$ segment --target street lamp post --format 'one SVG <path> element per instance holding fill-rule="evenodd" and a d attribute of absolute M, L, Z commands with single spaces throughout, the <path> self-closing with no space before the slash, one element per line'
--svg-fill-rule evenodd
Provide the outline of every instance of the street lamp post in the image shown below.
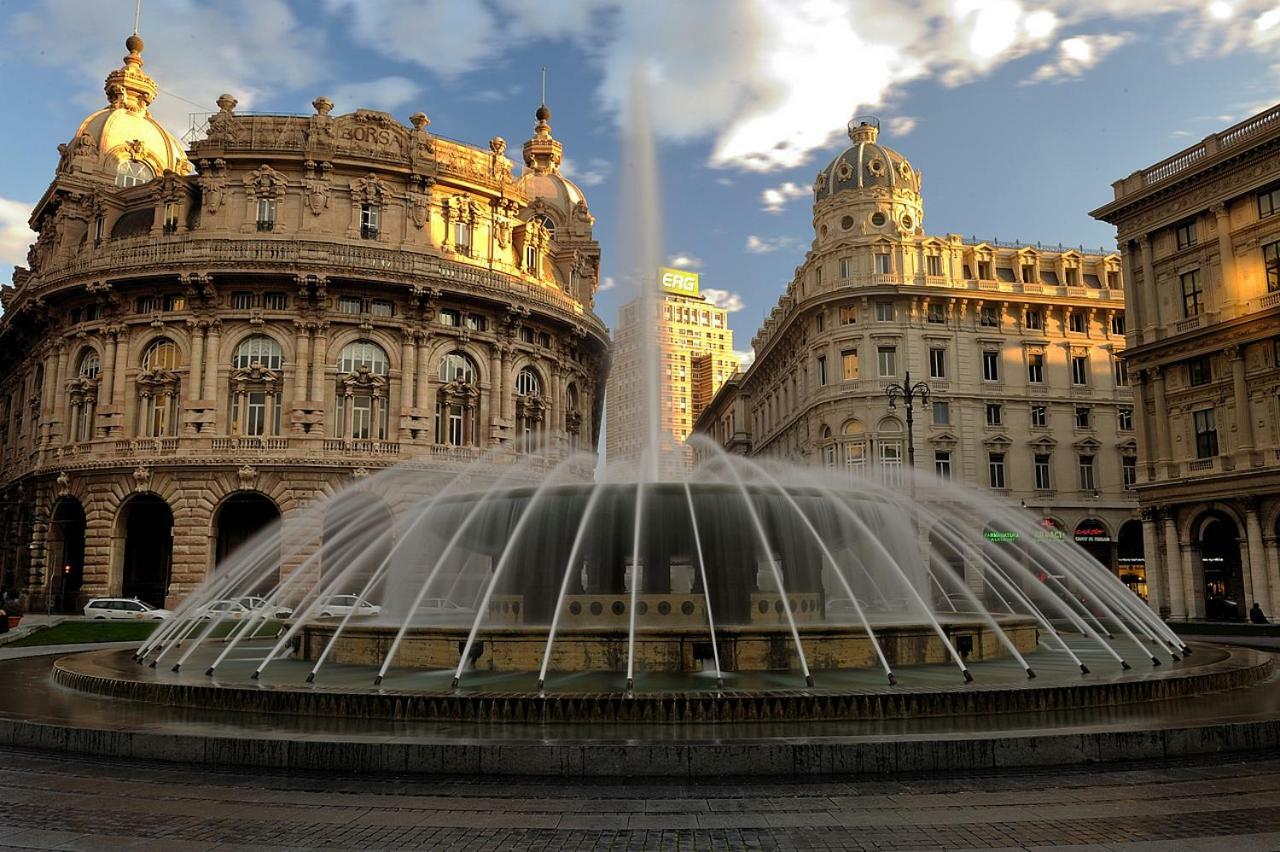
<path fill-rule="evenodd" d="M 900 397 L 905 405 L 907 430 L 908 464 L 911 476 L 910 486 L 914 496 L 915 449 L 914 444 L 914 406 L 917 399 L 923 404 L 928 404 L 930 389 L 927 383 L 923 381 L 912 383 L 910 371 L 904 373 L 904 382 L 890 384 L 886 389 L 890 410 L 895 410 Z"/>

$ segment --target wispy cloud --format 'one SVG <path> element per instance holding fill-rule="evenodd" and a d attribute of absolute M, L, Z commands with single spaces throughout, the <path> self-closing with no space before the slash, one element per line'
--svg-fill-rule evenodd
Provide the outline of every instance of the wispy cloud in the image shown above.
<path fill-rule="evenodd" d="M 916 117 L 903 115 L 890 118 L 887 123 L 887 129 L 890 135 L 897 137 L 902 137 L 911 133 L 918 125 L 918 120 Z"/>
<path fill-rule="evenodd" d="M 1129 36 L 1125 34 L 1096 34 L 1094 35 L 1079 35 L 1064 39 L 1058 43 L 1058 56 L 1055 61 L 1041 65 L 1024 83 L 1057 82 L 1080 77 L 1129 40 Z"/>
<path fill-rule="evenodd" d="M 25 265 L 28 248 L 37 235 L 29 229 L 27 222 L 32 209 L 32 204 L 4 198 L 0 198 L 0 269 L 4 270 L 4 274 L 7 278 L 11 271 L 9 267 L 19 264 Z"/>
<path fill-rule="evenodd" d="M 565 157 L 561 163 L 560 172 L 583 187 L 592 187 L 603 183 L 609 176 L 612 164 L 606 160 L 598 158 L 590 158 L 584 167 L 571 158 Z"/>
<path fill-rule="evenodd" d="M 742 297 L 739 293 L 713 288 L 703 288 L 700 293 L 709 302 L 729 312 L 736 312 L 741 310 L 745 307 Z"/>
<path fill-rule="evenodd" d="M 748 253 L 759 254 L 769 253 L 783 249 L 798 247 L 799 241 L 796 237 L 783 236 L 770 238 L 753 235 L 747 235 L 745 249 Z"/>
<path fill-rule="evenodd" d="M 606 291 L 614 289 L 617 285 L 616 279 L 612 276 L 605 276 L 596 290 L 601 291 Z"/>
<path fill-rule="evenodd" d="M 755 353 L 752 348 L 747 350 L 733 350 L 733 354 L 737 357 L 740 363 L 740 370 L 746 370 L 755 360 Z"/>
<path fill-rule="evenodd" d="M 683 269 L 700 270 L 703 266 L 703 260 L 689 253 L 679 252 L 669 256 L 666 263 L 670 266 Z"/>
<path fill-rule="evenodd" d="M 336 112 L 349 112 L 359 108 L 364 108 L 391 112 L 412 101 L 421 92 L 421 86 L 413 81 L 401 76 L 388 76 L 379 79 L 355 83 L 347 83 L 337 87 L 332 94 Z"/>
<path fill-rule="evenodd" d="M 781 213 L 788 202 L 794 199 L 810 197 L 811 193 L 810 189 L 790 181 L 787 181 L 776 187 L 767 188 L 762 191 L 760 199 L 764 210 L 773 213 Z"/>

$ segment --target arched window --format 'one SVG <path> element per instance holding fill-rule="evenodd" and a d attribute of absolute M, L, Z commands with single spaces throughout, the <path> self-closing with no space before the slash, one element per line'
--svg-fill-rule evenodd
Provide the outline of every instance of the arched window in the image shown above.
<path fill-rule="evenodd" d="M 92 380 L 97 378 L 101 371 L 101 358 L 95 350 L 90 350 L 82 356 L 77 372 L 79 377 Z"/>
<path fill-rule="evenodd" d="M 341 437 L 347 440 L 386 440 L 388 425 L 386 378 L 389 368 L 389 361 L 385 352 L 377 343 L 365 340 L 350 343 L 342 349 L 337 362 L 338 372 L 337 428 Z"/>
<path fill-rule="evenodd" d="M 99 376 L 101 372 L 101 358 L 95 350 L 89 349 L 81 355 L 77 368 L 76 378 L 69 383 L 68 419 L 65 440 L 71 443 L 88 441 L 92 439 L 95 419 L 96 397 Z"/>
<path fill-rule="evenodd" d="M 179 395 L 179 378 L 174 371 L 181 365 L 177 345 L 171 340 L 163 338 L 152 343 L 144 353 L 142 361 L 142 371 L 137 380 L 140 398 L 139 403 L 138 434 L 142 437 L 157 437 L 175 435 Z"/>
<path fill-rule="evenodd" d="M 255 363 L 268 370 L 280 370 L 283 365 L 283 355 L 279 344 L 272 338 L 266 335 L 253 335 L 240 343 L 236 350 L 232 364 L 233 368 L 240 369 L 248 369 Z"/>
<path fill-rule="evenodd" d="M 443 384 L 440 389 L 436 417 L 436 443 L 454 446 L 479 446 L 479 413 L 480 393 L 478 385 L 478 369 L 470 357 L 463 352 L 455 351 L 443 356 L 437 375 Z"/>
<path fill-rule="evenodd" d="M 571 383 L 567 386 L 565 401 L 565 429 L 568 441 L 568 448 L 571 453 L 577 453 L 580 448 L 580 432 L 582 420 L 582 416 L 579 410 L 579 393 L 576 384 Z"/>
<path fill-rule="evenodd" d="M 520 451 L 528 453 L 537 452 L 543 444 L 544 418 L 546 405 L 542 397 L 542 379 L 532 367 L 525 367 L 517 375 L 515 384 L 516 394 L 516 432 Z"/>
<path fill-rule="evenodd" d="M 542 225 L 550 238 L 554 239 L 556 230 L 555 222 L 547 214 L 536 214 L 532 219 Z"/>
<path fill-rule="evenodd" d="M 278 343 L 267 335 L 258 334 L 248 337 L 238 345 L 232 358 L 231 421 L 233 434 L 248 436 L 279 436 L 281 429 L 282 406 L 280 400 L 282 381 L 283 354 Z"/>
<path fill-rule="evenodd" d="M 896 418 L 886 417 L 880 421 L 877 428 L 878 434 L 877 444 L 879 473 L 882 481 L 891 487 L 895 487 L 901 484 L 903 463 L 903 444 L 902 440 L 903 426 Z"/>
<path fill-rule="evenodd" d="M 833 470 L 836 466 L 836 445 L 833 439 L 832 431 L 829 426 L 823 425 L 820 435 L 822 459 L 824 467 Z"/>
<path fill-rule="evenodd" d="M 864 425 L 858 419 L 852 419 L 843 423 L 842 430 L 843 459 L 846 471 L 851 474 L 860 475 L 864 472 L 866 461 L 866 438 Z"/>
<path fill-rule="evenodd" d="M 133 160 L 126 160 L 118 164 L 115 180 L 115 185 L 124 188 L 132 187 L 146 183 L 154 179 L 155 174 L 151 167 L 145 163 Z"/>

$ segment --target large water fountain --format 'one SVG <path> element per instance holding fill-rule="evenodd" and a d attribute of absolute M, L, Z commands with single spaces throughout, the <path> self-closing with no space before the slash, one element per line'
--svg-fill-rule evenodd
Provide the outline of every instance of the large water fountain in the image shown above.
<path fill-rule="evenodd" d="M 1049 533 L 1030 513 L 988 494 L 909 471 L 892 481 L 727 454 L 709 441 L 694 441 L 699 465 L 686 470 L 683 452 L 659 439 L 657 335 L 644 346 L 649 444 L 638 464 L 597 465 L 595 456 L 517 457 L 497 447 L 440 489 L 409 463 L 375 474 L 265 530 L 219 567 L 139 649 L 69 656 L 54 663 L 53 680 L 73 693 L 129 700 L 95 705 L 92 712 L 154 733 L 157 712 L 180 740 L 197 728 L 206 760 L 328 766 L 338 753 L 301 746 L 319 740 L 361 765 L 445 771 L 679 772 L 838 771 L 864 765 L 853 739 L 806 764 L 815 737 L 897 737 L 915 748 L 923 737 L 940 737 L 929 765 L 997 763 L 993 745 L 962 753 L 942 740 L 992 730 L 998 718 L 1023 729 L 1117 720 L 1118 708 L 1151 706 L 1202 694 L 1250 688 L 1272 676 L 1270 657 L 1189 647 L 1136 596 L 1076 544 Z M 654 158 L 642 87 L 637 84 L 628 113 L 625 240 L 619 275 L 636 283 L 649 316 L 657 317 L 651 274 L 661 258 Z M 148 740 L 103 730 L 100 746 L 69 735 L 62 746 L 137 754 Z M 696 744 L 709 736 L 716 762 L 699 770 Z M 1080 740 L 1061 752 L 1070 760 L 1102 755 Z M 262 754 L 239 746 L 241 737 L 278 744 Z M 511 737 L 542 757 L 520 764 Z M 653 751 L 648 743 L 678 743 L 688 750 Z M 743 750 L 726 752 L 722 737 L 740 738 Z M 607 750 L 591 759 L 587 739 Z"/>

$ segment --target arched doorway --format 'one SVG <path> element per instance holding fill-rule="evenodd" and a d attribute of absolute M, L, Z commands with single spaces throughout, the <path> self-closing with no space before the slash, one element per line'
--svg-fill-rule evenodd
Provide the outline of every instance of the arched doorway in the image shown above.
<path fill-rule="evenodd" d="M 1246 611 L 1239 543 L 1239 531 L 1234 521 L 1223 515 L 1215 513 L 1199 525 L 1199 547 L 1204 579 L 1205 617 L 1210 620 L 1234 621 L 1243 619 Z"/>
<path fill-rule="evenodd" d="M 259 492 L 243 491 L 232 494 L 222 502 L 214 516 L 214 569 L 216 570 L 259 533 L 281 518 L 280 512 L 272 500 Z M 250 594 L 266 594 L 279 582 L 280 542 L 276 536 L 271 552 L 255 556 L 255 562 L 261 567 L 253 570 L 259 579 L 246 581 L 240 585 Z"/>
<path fill-rule="evenodd" d="M 79 597 L 83 583 L 86 519 L 83 507 L 76 498 L 65 497 L 58 500 L 51 515 L 48 540 L 47 563 L 49 574 L 49 609 L 61 613 L 75 613 L 80 611 L 81 603 Z"/>
<path fill-rule="evenodd" d="M 173 515 L 167 503 L 156 494 L 141 494 L 130 499 L 122 506 L 117 523 L 117 543 L 123 545 L 123 557 L 121 567 L 122 597 L 135 597 L 154 606 L 164 607 L 171 573 L 173 537 Z"/>
<path fill-rule="evenodd" d="M 1073 540 L 1098 561 L 1102 566 L 1115 573 L 1115 569 L 1112 557 L 1112 547 L 1113 539 L 1107 527 L 1101 520 L 1094 518 L 1086 518 L 1078 523 L 1073 534 Z"/>
<path fill-rule="evenodd" d="M 1143 600 L 1147 599 L 1148 591 L 1145 567 L 1145 558 L 1141 522 L 1137 520 L 1128 520 L 1121 526 L 1117 536 L 1117 570 L 1121 581 Z"/>

